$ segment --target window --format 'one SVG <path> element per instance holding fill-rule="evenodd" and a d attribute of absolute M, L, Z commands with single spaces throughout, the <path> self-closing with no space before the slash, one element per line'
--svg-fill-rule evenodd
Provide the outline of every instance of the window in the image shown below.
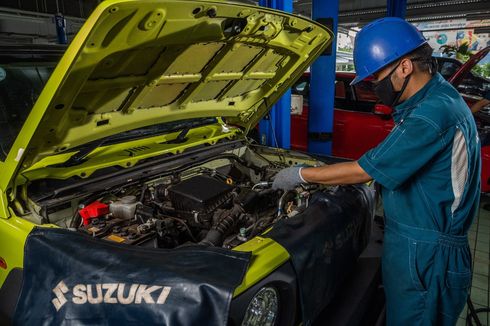
<path fill-rule="evenodd" d="M 54 64 L 30 63 L 16 63 L 0 64 L 0 160 L 4 161 L 8 153 L 22 127 L 38 97 L 54 68 Z"/>
<path fill-rule="evenodd" d="M 363 81 L 354 86 L 350 86 L 351 78 L 343 78 L 341 77 L 336 80 L 335 89 L 335 108 L 349 111 L 368 112 L 373 112 L 374 105 L 377 101 L 377 98 L 374 92 L 372 82 L 368 81 Z"/>
<path fill-rule="evenodd" d="M 355 92 L 357 101 L 362 102 L 371 102 L 375 103 L 379 100 L 375 93 L 373 83 L 370 81 L 362 81 L 354 86 L 355 88 Z"/>
<path fill-rule="evenodd" d="M 302 95 L 303 97 L 303 101 L 304 105 L 308 105 L 309 101 L 309 75 L 303 75 L 293 86 L 291 89 L 292 94 L 298 95 Z"/>
<path fill-rule="evenodd" d="M 461 63 L 456 60 L 454 60 L 443 58 L 438 58 L 438 70 L 440 73 L 446 80 L 450 78 L 462 65 Z"/>
<path fill-rule="evenodd" d="M 335 98 L 338 99 L 346 99 L 345 81 L 340 81 L 336 80 L 335 83 Z"/>
<path fill-rule="evenodd" d="M 336 109 L 349 110 L 353 110 L 354 106 L 352 98 L 351 86 L 349 85 L 350 81 L 345 79 L 337 79 L 335 82 L 335 91 L 334 106 Z"/>

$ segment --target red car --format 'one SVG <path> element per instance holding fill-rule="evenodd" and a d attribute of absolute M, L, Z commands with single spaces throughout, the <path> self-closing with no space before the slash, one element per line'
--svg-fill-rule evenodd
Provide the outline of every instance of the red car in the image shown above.
<path fill-rule="evenodd" d="M 353 159 L 358 159 L 367 151 L 381 142 L 390 132 L 394 125 L 391 115 L 392 108 L 378 103 L 378 99 L 374 92 L 373 83 L 368 79 L 354 86 L 350 86 L 350 82 L 354 79 L 355 74 L 351 72 L 337 72 L 335 84 L 334 120 L 333 133 L 332 156 Z M 480 60 L 489 58 L 490 46 L 475 54 L 465 65 L 454 59 L 444 58 L 437 58 L 439 65 L 439 72 L 458 89 L 469 106 L 481 98 L 483 92 L 490 88 L 490 81 L 470 71 Z M 292 87 L 292 94 L 303 95 L 303 111 L 301 115 L 291 115 L 291 145 L 292 149 L 307 151 L 307 143 L 308 100 L 309 88 L 309 73 L 305 73 L 299 81 Z M 474 115 L 479 129 L 482 142 L 482 192 L 490 192 L 490 107 Z"/>

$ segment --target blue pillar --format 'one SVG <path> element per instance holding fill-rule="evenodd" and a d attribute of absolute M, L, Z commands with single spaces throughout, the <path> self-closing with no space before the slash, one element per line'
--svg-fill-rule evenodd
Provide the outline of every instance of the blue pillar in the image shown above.
<path fill-rule="evenodd" d="M 309 115 L 308 138 L 308 152 L 318 154 L 331 155 L 332 145 L 333 120 L 334 108 L 335 82 L 336 58 L 336 42 L 337 28 L 339 4 L 339 0 L 313 0 L 312 5 L 312 13 L 313 19 L 319 22 L 330 26 L 334 34 L 334 39 L 332 42 L 331 49 L 318 58 L 313 64 L 311 68 L 310 87 Z"/>
<path fill-rule="evenodd" d="M 261 139 L 263 144 L 271 146 L 277 146 L 288 149 L 290 148 L 290 139 L 291 119 L 290 115 L 291 99 L 291 92 L 289 89 L 274 106 L 270 112 L 270 121 L 263 119 L 259 124 Z M 293 8 L 293 0 L 259 0 L 259 5 L 262 6 L 280 10 L 291 13 Z M 277 137 L 277 145 L 275 140 Z"/>
<path fill-rule="evenodd" d="M 387 16 L 392 17 L 397 17 L 405 19 L 406 13 L 407 0 L 387 0 Z"/>

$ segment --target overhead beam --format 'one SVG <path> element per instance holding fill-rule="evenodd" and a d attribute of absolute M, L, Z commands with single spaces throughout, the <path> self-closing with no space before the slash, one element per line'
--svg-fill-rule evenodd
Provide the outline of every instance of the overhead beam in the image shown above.
<path fill-rule="evenodd" d="M 408 4 L 407 6 L 405 18 L 408 20 L 425 18 L 423 20 L 434 20 L 434 16 L 438 16 L 438 19 L 463 18 L 477 14 L 486 13 L 490 14 L 490 10 L 487 1 L 473 1 L 469 2 L 455 1 L 446 1 L 442 2 L 436 2 L 412 4 Z M 374 7 L 361 10 L 339 12 L 339 24 L 346 25 L 363 25 L 375 19 L 383 17 L 387 15 L 387 7 Z"/>
<path fill-rule="evenodd" d="M 490 17 L 490 8 L 487 0 L 448 0 L 446 1 L 433 1 L 419 2 L 415 3 L 408 1 L 405 19 L 410 20 L 418 19 L 426 21 L 431 20 L 437 20 L 461 18 L 471 19 L 471 16 L 476 14 L 485 18 Z M 341 3 L 339 14 L 339 25 L 363 25 L 373 20 L 386 16 L 387 12 L 386 1 L 379 0 L 377 1 L 363 1 L 359 2 L 347 1 Z M 294 11 L 307 17 L 311 17 L 312 1 L 304 0 L 294 2 Z"/>

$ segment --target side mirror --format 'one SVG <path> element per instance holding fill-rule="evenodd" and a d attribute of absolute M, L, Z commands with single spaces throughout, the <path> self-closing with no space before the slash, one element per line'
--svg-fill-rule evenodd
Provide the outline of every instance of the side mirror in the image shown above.
<path fill-rule="evenodd" d="M 392 107 L 382 104 L 376 104 L 374 107 L 374 114 L 379 115 L 388 116 L 386 115 L 391 115 L 393 111 Z"/>

